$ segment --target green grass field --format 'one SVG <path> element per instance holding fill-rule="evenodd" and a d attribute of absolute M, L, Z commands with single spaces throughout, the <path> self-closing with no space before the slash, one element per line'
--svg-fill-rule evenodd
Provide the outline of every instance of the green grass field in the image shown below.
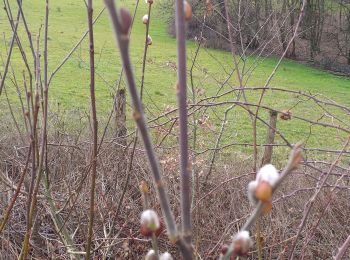
<path fill-rule="evenodd" d="M 176 106 L 176 97 L 174 87 L 176 80 L 176 71 L 173 67 L 176 62 L 176 40 L 168 35 L 166 22 L 160 16 L 157 10 L 159 4 L 156 0 L 153 9 L 150 31 L 154 44 L 149 48 L 145 81 L 145 103 L 151 111 L 157 112 L 168 106 Z M 88 43 L 85 39 L 82 44 L 70 59 L 54 77 L 50 86 L 50 105 L 52 110 L 57 110 L 58 105 L 70 115 L 75 111 L 89 111 L 89 70 Z M 87 16 L 84 1 L 60 0 L 62 1 L 50 1 L 49 50 L 49 72 L 54 70 L 85 32 L 87 27 Z M 270 86 L 303 91 L 323 95 L 341 104 L 350 106 L 350 79 L 333 75 L 292 61 L 284 61 L 271 82 Z M 95 45 L 97 80 L 96 84 L 97 106 L 99 117 L 104 119 L 112 105 L 112 97 L 121 68 L 115 41 L 106 11 L 95 26 Z M 225 71 L 230 71 L 233 67 L 231 54 L 225 51 L 206 49 L 201 48 L 196 64 L 194 74 L 195 87 L 204 89 L 207 97 L 215 94 L 218 88 L 217 81 L 222 82 L 228 76 Z M 144 45 L 145 28 L 140 19 L 146 12 L 147 5 L 141 0 L 139 6 L 131 37 L 131 54 L 137 81 L 140 82 L 140 78 Z M 222 138 L 227 142 L 251 142 L 251 126 L 247 115 L 242 110 L 238 108 L 228 115 L 228 130 Z M 265 82 L 278 60 L 277 58 L 257 59 L 252 57 L 247 60 L 246 67 L 253 65 L 257 60 L 259 65 L 253 72 L 247 81 L 247 86 L 263 86 Z M 38 34 L 39 29 L 44 20 L 44 0 L 24 1 L 24 8 L 34 40 Z M 279 123 L 279 128 L 291 142 L 306 139 L 310 132 L 310 125 L 296 120 Z M 312 130 L 318 132 L 308 140 L 315 147 L 339 147 L 342 139 L 331 136 L 338 134 L 334 130 L 326 129 L 316 126 Z M 281 110 L 292 107 L 300 100 L 298 96 L 288 96 L 274 92 L 267 92 L 263 104 Z M 292 110 L 294 114 L 316 120 L 322 113 L 316 105 L 306 102 L 300 104 Z M 0 45 L 0 50 L 3 60 L 6 56 L 5 43 L 9 44 L 11 36 L 10 29 L 4 10 L 0 10 L 0 32 L 5 38 Z M 215 131 L 203 130 L 211 141 L 206 146 L 212 146 L 220 126 L 220 120 L 216 120 L 216 114 L 221 120 L 222 112 L 229 106 L 223 106 L 214 111 L 208 110 Z M 23 66 L 18 48 L 14 49 L 12 64 L 20 81 L 20 76 Z M 18 109 L 18 99 L 13 88 L 10 83 L 6 81 L 9 97 L 15 110 Z M 188 41 L 188 59 L 190 64 L 196 49 L 196 43 Z M 21 23 L 19 29 L 19 33 L 29 56 L 28 42 Z M 130 0 L 118 1 L 120 5 L 126 6 L 133 12 L 136 1 Z M 257 102 L 258 93 L 247 92 L 247 98 L 249 102 Z M 95 17 L 103 7 L 103 0 L 95 1 Z M 232 77 L 223 92 L 238 84 L 236 78 Z M 349 123 L 349 117 L 339 111 L 335 111 L 340 118 Z M 6 106 L 5 97 L 0 97 L 1 110 L 5 111 Z M 263 142 L 265 135 L 264 131 L 260 131 L 259 141 Z M 319 119 L 329 123 L 333 121 L 327 117 Z M 262 111 L 261 116 L 266 119 L 267 115 L 266 111 Z M 13 12 L 15 17 L 16 10 L 14 7 Z"/>

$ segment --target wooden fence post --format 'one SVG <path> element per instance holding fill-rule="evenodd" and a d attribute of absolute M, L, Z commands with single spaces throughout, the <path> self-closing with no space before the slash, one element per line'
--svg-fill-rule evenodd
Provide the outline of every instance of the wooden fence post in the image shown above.
<path fill-rule="evenodd" d="M 126 96 L 125 89 L 119 89 L 116 94 L 117 95 L 116 100 L 115 113 L 116 117 L 116 135 L 118 144 L 123 145 L 121 146 L 126 146 L 126 136 L 127 132 L 126 121 Z"/>
<path fill-rule="evenodd" d="M 268 164 L 271 163 L 272 156 L 273 152 L 273 147 L 275 135 L 275 131 L 277 123 L 277 117 L 278 113 L 276 111 L 272 110 L 270 112 L 270 117 L 269 126 L 267 127 L 267 131 L 266 142 L 267 146 L 265 146 L 264 155 L 262 159 L 262 165 Z"/>

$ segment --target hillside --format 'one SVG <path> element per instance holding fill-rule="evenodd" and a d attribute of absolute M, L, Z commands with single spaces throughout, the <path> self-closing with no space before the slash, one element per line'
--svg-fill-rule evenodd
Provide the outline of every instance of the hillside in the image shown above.
<path fill-rule="evenodd" d="M 175 39 L 171 38 L 166 31 L 167 26 L 158 15 L 156 2 L 153 8 L 150 32 L 153 42 L 148 54 L 146 80 L 146 89 L 150 97 L 155 97 L 156 105 L 175 104 L 175 98 L 172 92 L 176 74 L 174 67 L 176 56 Z M 87 28 L 86 17 L 86 12 L 82 3 L 69 0 L 64 0 L 50 3 L 49 49 L 49 70 L 53 71 L 79 40 Z M 322 94 L 340 103 L 350 104 L 348 96 L 350 86 L 349 79 L 335 76 L 291 61 L 286 61 L 282 65 L 278 73 L 271 83 L 271 86 L 308 91 Z M 87 106 L 88 84 L 88 68 L 87 43 L 85 39 L 71 58 L 55 76 L 51 84 L 51 98 L 68 108 L 76 107 L 83 108 Z M 114 40 L 106 13 L 96 22 L 96 46 L 98 81 L 98 100 L 111 100 L 110 95 L 113 91 L 120 69 L 120 64 L 115 46 Z M 222 69 L 229 71 L 233 67 L 230 53 L 222 51 L 206 49 L 201 49 L 197 63 L 201 66 L 196 68 L 195 75 L 197 79 L 205 77 L 207 81 L 202 83 L 202 87 L 210 93 L 216 91 L 215 80 L 223 80 L 227 74 Z M 136 21 L 131 35 L 132 53 L 136 74 L 140 77 L 145 28 L 140 19 L 146 12 L 146 6 L 141 2 L 137 12 Z M 268 76 L 277 62 L 276 58 L 257 59 L 253 56 L 248 59 L 246 67 L 259 64 L 247 81 L 247 86 L 263 86 Z M 43 14 L 44 4 L 38 0 L 25 2 L 24 7 L 27 12 L 27 19 L 32 31 L 34 40 L 43 21 Z M 10 42 L 11 35 L 4 10 L 1 10 L 0 22 L 2 35 L 5 32 L 6 44 Z M 22 67 L 17 48 L 14 53 L 15 59 L 11 61 L 18 71 Z M 196 44 L 192 42 L 188 42 L 188 56 L 189 62 L 194 55 Z M 95 17 L 103 7 L 102 1 L 96 1 L 95 6 Z M 0 44 L 3 60 L 6 56 L 4 44 Z M 99 109 L 104 111 L 109 107 L 108 102 L 102 102 L 103 106 Z M 233 85 L 238 84 L 233 76 L 229 83 Z M 132 11 L 136 4 L 127 4 Z M 19 26 L 20 34 L 24 33 L 23 26 Z M 125 4 L 131 1 L 120 1 Z M 75 103 L 70 101 L 74 97 Z"/>
<path fill-rule="evenodd" d="M 176 41 L 167 34 L 167 26 L 158 14 L 156 1 L 153 7 L 151 19 L 150 34 L 154 40 L 148 51 L 147 58 L 145 80 L 145 95 L 144 102 L 151 113 L 158 113 L 176 104 L 176 96 L 173 91 L 176 80 Z M 78 47 L 71 57 L 54 76 L 50 85 L 50 108 L 54 113 L 58 109 L 72 115 L 76 118 L 89 107 L 88 88 L 89 76 L 88 53 L 88 45 L 86 39 Z M 281 65 L 270 83 L 271 87 L 300 91 L 323 96 L 344 105 L 350 105 L 350 78 L 339 77 L 286 59 Z M 69 0 L 50 3 L 49 32 L 49 71 L 54 71 L 86 31 L 86 12 L 82 3 Z M 98 104 L 97 110 L 100 117 L 105 118 L 112 105 L 117 81 L 119 77 L 121 66 L 107 15 L 105 11 L 95 24 L 95 44 L 97 80 L 96 93 Z M 222 92 L 228 91 L 239 84 L 232 70 L 234 67 L 231 54 L 224 51 L 200 48 L 193 70 L 194 87 L 200 89 L 206 97 L 213 96 L 220 87 Z M 278 61 L 278 57 L 260 57 L 250 56 L 241 67 L 246 87 L 262 87 Z M 141 23 L 141 18 L 147 11 L 145 6 L 141 0 L 137 10 L 135 23 L 131 35 L 131 52 L 135 73 L 140 83 L 144 40 L 145 26 Z M 301 111 L 303 116 L 315 119 L 315 106 L 303 102 L 297 106 L 300 101 L 296 95 L 291 98 L 278 93 L 268 91 L 263 101 L 263 105 L 270 105 L 280 111 L 293 107 L 293 114 L 298 115 Z M 25 1 L 24 6 L 28 23 L 32 29 L 33 39 L 37 37 L 40 26 L 43 22 L 44 2 L 36 0 L 30 3 Z M 291 138 L 300 138 L 300 133 L 306 138 L 309 132 L 307 124 L 297 122 L 297 129 L 293 121 L 294 130 L 290 131 L 290 124 L 286 123 L 282 126 L 282 130 L 288 131 Z M 240 133 L 249 130 L 247 118 L 234 114 L 232 119 L 244 128 L 237 131 L 238 141 L 250 141 Z M 18 79 L 24 66 L 16 47 L 11 61 Z M 2 30 L 6 38 L 6 43 L 10 42 L 9 26 L 3 9 L 0 21 Z M 188 41 L 188 67 L 190 67 L 197 47 L 196 42 Z M 13 104 L 19 104 L 15 88 L 8 87 L 8 95 Z M 253 91 L 247 91 L 247 100 L 252 103 L 257 102 L 259 95 Z M 102 1 L 95 2 L 95 18 L 103 7 Z M 215 115 L 208 112 L 213 124 L 219 128 L 220 124 Z M 127 4 L 129 10 L 134 10 L 136 5 L 126 1 L 120 1 L 123 5 Z M 5 45 L 1 43 L 2 58 L 6 57 L 5 52 Z M 24 35 L 24 27 L 20 24 L 19 33 Z M 1 101 L 2 111 L 8 105 Z M 28 47 L 28 42 L 23 42 L 24 46 Z M 13 105 L 17 112 L 19 108 Z M 263 132 L 260 138 L 265 138 Z M 227 83 L 221 88 L 223 82 Z M 231 72 L 231 77 L 226 79 Z M 228 140 L 232 137 L 227 136 Z"/>

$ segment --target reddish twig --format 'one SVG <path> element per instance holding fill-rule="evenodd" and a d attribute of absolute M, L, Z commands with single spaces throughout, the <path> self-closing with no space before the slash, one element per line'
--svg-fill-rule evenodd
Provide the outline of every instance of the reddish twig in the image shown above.
<path fill-rule="evenodd" d="M 91 180 L 90 197 L 90 201 L 89 220 L 87 237 L 86 252 L 86 259 L 90 259 L 91 249 L 93 230 L 94 217 L 95 211 L 95 192 L 97 164 L 98 133 L 98 125 L 96 108 L 95 87 L 95 70 L 94 47 L 93 19 L 93 0 L 88 0 L 87 12 L 88 14 L 89 41 L 90 57 L 90 92 L 91 114 L 92 128 L 93 142 L 91 158 Z"/>

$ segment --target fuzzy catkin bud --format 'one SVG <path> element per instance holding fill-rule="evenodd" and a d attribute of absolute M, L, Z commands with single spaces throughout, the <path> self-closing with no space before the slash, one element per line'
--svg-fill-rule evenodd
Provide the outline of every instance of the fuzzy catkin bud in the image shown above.
<path fill-rule="evenodd" d="M 250 183 L 249 181 L 248 187 L 248 191 L 247 189 L 248 195 L 248 199 L 252 206 L 256 205 L 258 201 L 256 197 L 255 198 L 255 193 L 258 182 L 256 181 L 251 181 Z"/>
<path fill-rule="evenodd" d="M 251 239 L 248 231 L 240 231 L 240 232 L 236 234 L 233 240 L 234 246 L 234 251 L 236 255 L 241 256 L 247 255 L 247 254 L 249 250 L 253 245 L 253 241 Z"/>
<path fill-rule="evenodd" d="M 152 38 L 149 34 L 147 37 L 147 45 L 152 45 L 153 41 L 152 42 Z"/>
<path fill-rule="evenodd" d="M 144 211 L 143 211 L 141 215 L 141 224 L 140 229 L 142 236 L 151 237 L 153 233 L 157 236 L 159 236 L 162 232 L 164 228 L 164 227 L 163 223 L 159 220 L 157 213 L 153 210 L 149 209 Z"/>
<path fill-rule="evenodd" d="M 272 186 L 274 186 L 277 182 L 279 178 L 280 177 L 278 172 L 275 167 L 271 164 L 267 164 L 261 168 L 257 174 L 256 180 L 259 182 L 264 181 L 265 181 L 271 185 Z"/>
<path fill-rule="evenodd" d="M 160 222 L 157 213 L 153 210 L 150 209 L 143 211 L 141 215 L 141 225 L 144 225 L 150 229 L 150 230 L 155 231 L 160 227 Z"/>
<path fill-rule="evenodd" d="M 148 24 L 149 18 L 148 14 L 145 14 L 142 19 L 143 24 Z"/>
<path fill-rule="evenodd" d="M 273 188 L 279 180 L 280 176 L 276 169 L 273 165 L 269 164 L 261 168 L 257 174 L 256 179 L 257 180 L 251 181 L 248 185 L 248 198 L 250 202 L 252 205 L 256 205 L 259 199 L 260 200 L 264 202 L 270 202 L 272 197 L 273 189 Z"/>
<path fill-rule="evenodd" d="M 145 260 L 157 260 L 158 258 L 155 252 L 156 251 L 152 249 L 150 250 L 149 250 L 145 257 Z"/>
<path fill-rule="evenodd" d="M 173 258 L 170 253 L 166 252 L 162 254 L 161 254 L 159 258 L 159 260 L 173 260 Z"/>

